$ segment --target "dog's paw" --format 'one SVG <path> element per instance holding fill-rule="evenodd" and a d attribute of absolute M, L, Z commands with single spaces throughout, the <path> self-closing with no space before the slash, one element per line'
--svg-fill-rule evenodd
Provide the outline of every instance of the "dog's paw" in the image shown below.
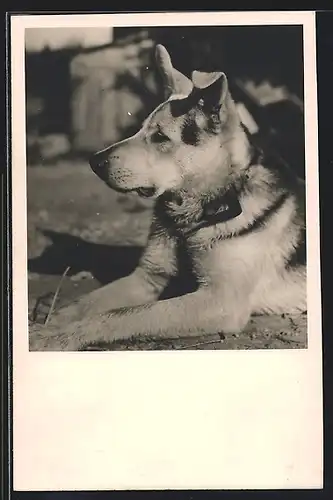
<path fill-rule="evenodd" d="M 62 330 L 58 327 L 54 326 L 46 326 L 38 324 L 29 325 L 29 351 L 76 351 L 80 348 L 75 337 L 75 332 L 68 328 L 68 327 Z"/>

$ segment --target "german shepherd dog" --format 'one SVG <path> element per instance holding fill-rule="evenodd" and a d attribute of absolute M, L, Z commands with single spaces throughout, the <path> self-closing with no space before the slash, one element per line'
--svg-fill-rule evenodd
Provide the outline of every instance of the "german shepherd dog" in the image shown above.
<path fill-rule="evenodd" d="M 298 314 L 306 311 L 306 290 L 304 184 L 283 164 L 264 156 L 251 142 L 249 134 L 240 121 L 235 103 L 231 97 L 226 75 L 221 72 L 207 73 L 193 71 L 190 79 L 174 68 L 165 46 L 156 45 L 156 59 L 164 82 L 165 100 L 147 117 L 138 133 L 95 154 L 90 161 L 91 169 L 111 188 L 122 193 L 137 192 L 140 196 L 156 198 L 149 238 L 139 264 L 132 274 L 95 291 L 57 312 L 47 327 L 33 326 L 30 333 L 30 350 L 83 350 L 91 346 L 139 336 L 168 339 L 217 333 L 230 334 L 242 331 L 252 314 L 283 313 Z M 186 253 L 198 285 L 194 292 L 163 300 L 158 300 L 169 281 L 179 270 L 178 251 L 180 247 Z"/>

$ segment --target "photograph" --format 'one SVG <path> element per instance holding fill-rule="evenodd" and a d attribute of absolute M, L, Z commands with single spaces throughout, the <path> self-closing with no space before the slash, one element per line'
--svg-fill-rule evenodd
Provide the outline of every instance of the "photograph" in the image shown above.
<path fill-rule="evenodd" d="M 256 25 L 252 26 L 179 26 L 78 28 L 73 27 L 27 28 L 25 34 L 26 134 L 28 238 L 28 279 L 30 350 L 39 351 L 207 349 L 296 349 L 307 347 L 306 247 L 303 30 L 301 25 Z"/>

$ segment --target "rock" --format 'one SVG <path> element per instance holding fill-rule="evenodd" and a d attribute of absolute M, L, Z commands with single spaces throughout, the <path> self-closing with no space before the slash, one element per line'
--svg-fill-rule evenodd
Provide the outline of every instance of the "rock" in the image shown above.
<path fill-rule="evenodd" d="M 80 281 L 84 279 L 93 279 L 93 275 L 88 271 L 82 271 L 70 277 L 71 281 L 75 282 Z"/>

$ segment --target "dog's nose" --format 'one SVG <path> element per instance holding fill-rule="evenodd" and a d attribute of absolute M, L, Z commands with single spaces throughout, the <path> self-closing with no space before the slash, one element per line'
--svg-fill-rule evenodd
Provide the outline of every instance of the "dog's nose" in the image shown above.
<path fill-rule="evenodd" d="M 89 163 L 93 171 L 97 173 L 100 170 L 108 166 L 108 159 L 105 157 L 101 157 L 101 155 L 99 154 L 94 154 L 90 157 L 89 162 Z"/>

